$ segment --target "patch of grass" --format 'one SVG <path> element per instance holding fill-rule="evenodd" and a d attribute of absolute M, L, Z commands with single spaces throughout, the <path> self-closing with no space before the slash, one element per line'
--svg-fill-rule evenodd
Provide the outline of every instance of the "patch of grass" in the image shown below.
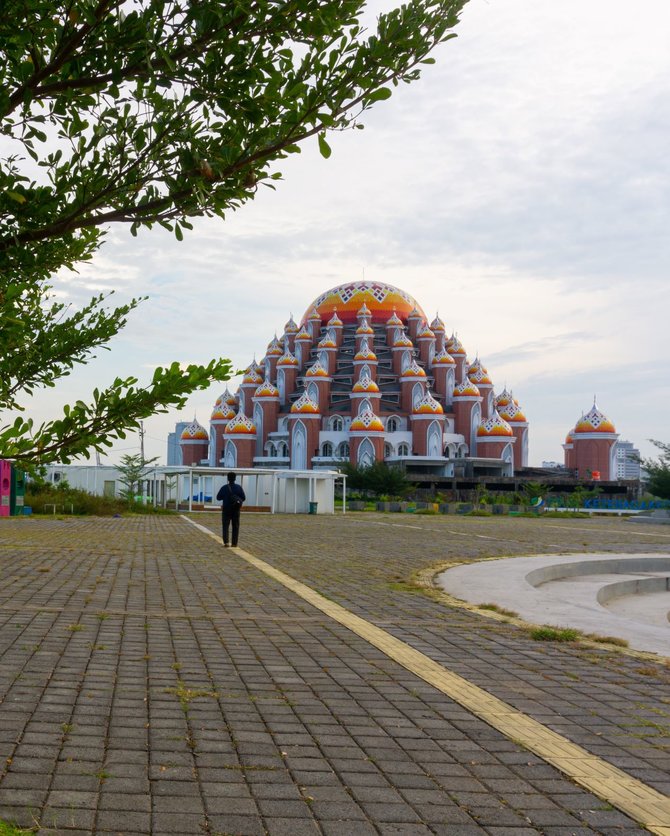
<path fill-rule="evenodd" d="M 84 626 L 83 625 L 79 623 L 74 623 L 76 624 L 72 624 L 68 625 L 67 629 L 72 632 L 78 632 L 83 630 Z"/>
<path fill-rule="evenodd" d="M 415 512 L 417 516 L 418 515 L 433 515 L 437 516 L 440 512 L 437 510 L 431 508 L 428 508 L 424 509 L 419 509 Z"/>
<path fill-rule="evenodd" d="M 414 594 L 423 592 L 420 588 L 413 584 L 401 581 L 395 581 L 388 584 L 389 589 L 396 591 L 400 591 L 412 593 Z"/>
<path fill-rule="evenodd" d="M 644 667 L 636 668 L 636 672 L 641 675 L 646 676 L 656 676 L 659 674 L 659 670 L 656 667 L 648 666 Z"/>
<path fill-rule="evenodd" d="M 24 829 L 18 827 L 11 823 L 0 820 L 0 836 L 27 836 L 36 832 L 36 828 Z"/>
<path fill-rule="evenodd" d="M 518 617 L 518 613 L 514 611 L 500 606 L 494 603 L 485 603 L 483 604 L 479 604 L 477 608 L 484 610 L 491 611 L 513 618 Z"/>
<path fill-rule="evenodd" d="M 109 618 L 110 617 L 108 613 L 104 612 L 100 612 L 95 616 L 99 619 L 97 620 L 103 621 Z"/>
<path fill-rule="evenodd" d="M 629 641 L 618 637 L 589 633 L 584 635 L 584 637 L 594 642 L 608 644 L 620 647 L 629 647 Z"/>
<path fill-rule="evenodd" d="M 475 509 L 468 512 L 463 516 L 474 517 L 489 517 L 493 516 L 492 512 L 480 509 Z"/>
<path fill-rule="evenodd" d="M 530 629 L 530 636 L 533 640 L 540 641 L 567 642 L 574 642 L 578 640 L 581 635 L 579 631 L 573 628 L 557 628 L 546 626 Z"/>

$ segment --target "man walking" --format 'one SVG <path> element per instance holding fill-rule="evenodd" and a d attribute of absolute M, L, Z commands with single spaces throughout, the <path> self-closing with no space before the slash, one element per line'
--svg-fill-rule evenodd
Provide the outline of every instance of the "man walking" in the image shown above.
<path fill-rule="evenodd" d="M 227 476 L 227 484 L 223 485 L 217 494 L 217 500 L 222 502 L 222 532 L 223 546 L 229 547 L 229 530 L 232 522 L 232 546 L 236 548 L 238 541 L 240 518 L 240 513 L 242 505 L 246 498 L 245 494 L 241 486 L 236 483 L 236 474 L 230 471 Z"/>

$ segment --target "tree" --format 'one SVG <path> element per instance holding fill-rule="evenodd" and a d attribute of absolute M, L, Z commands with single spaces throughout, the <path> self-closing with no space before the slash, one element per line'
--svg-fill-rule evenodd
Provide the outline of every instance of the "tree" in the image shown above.
<path fill-rule="evenodd" d="M 527 504 L 532 504 L 533 500 L 537 500 L 546 497 L 549 491 L 549 487 L 541 482 L 529 481 L 523 484 L 522 488 Z"/>
<path fill-rule="evenodd" d="M 131 504 L 134 502 L 142 480 L 151 471 L 151 466 L 157 462 L 157 458 L 146 459 L 140 454 L 125 454 L 121 457 L 120 464 L 116 466 L 120 476 L 119 480 L 123 486 L 120 493 L 121 497 L 126 500 Z"/>
<path fill-rule="evenodd" d="M 397 466 L 389 466 L 381 462 L 377 461 L 367 466 L 360 466 L 347 462 L 339 466 L 340 471 L 346 475 L 349 487 L 353 490 L 360 490 L 368 494 L 393 496 L 399 498 L 407 494 L 411 487 L 404 470 Z"/>
<path fill-rule="evenodd" d="M 648 458 L 640 460 L 642 465 L 649 475 L 648 489 L 653 495 L 663 499 L 670 499 L 670 443 L 666 443 L 652 439 L 650 439 L 651 443 L 660 451 L 660 455 L 658 459 L 652 459 Z"/>
<path fill-rule="evenodd" d="M 49 283 L 56 272 L 93 257 L 110 223 L 128 223 L 132 232 L 159 223 L 181 240 L 194 215 L 224 215 L 253 197 L 260 185 L 271 186 L 281 176 L 272 164 L 300 150 L 299 143 L 316 135 L 322 155 L 331 155 L 325 133 L 357 126 L 361 112 L 391 95 L 391 86 L 418 79 L 420 64 L 432 62 L 430 50 L 450 37 L 466 0 L 414 0 L 379 17 L 376 33 L 366 37 L 360 24 L 364 0 L 250 0 L 247 4 L 217 0 L 71 0 L 56 5 L 47 0 L 5 0 L 0 21 L 0 135 L 7 150 L 0 172 L 0 406 L 6 424 L 0 427 L 0 455 L 25 463 L 65 460 L 103 448 L 154 412 L 183 405 L 189 393 L 230 376 L 231 366 L 225 359 L 181 371 L 176 364 L 157 371 L 148 388 L 138 387 L 136 378 L 116 379 L 108 388 L 94 391 L 91 404 L 80 402 L 65 410 L 62 418 L 37 428 L 16 413 L 24 408 L 24 399 L 38 387 L 51 386 L 111 340 L 141 299 L 108 310 L 105 297 L 97 296 L 83 310 L 73 311 L 51 299 Z"/>

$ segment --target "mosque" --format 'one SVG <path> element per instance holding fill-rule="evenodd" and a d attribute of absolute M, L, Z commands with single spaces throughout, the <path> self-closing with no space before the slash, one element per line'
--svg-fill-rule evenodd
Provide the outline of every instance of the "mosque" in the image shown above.
<path fill-rule="evenodd" d="M 184 466 L 258 467 L 287 468 L 296 470 L 329 469 L 344 461 L 365 466 L 379 460 L 417 471 L 446 477 L 457 474 L 510 476 L 528 463 L 528 422 L 518 401 L 506 388 L 496 394 L 493 383 L 480 357 L 471 360 L 457 335 L 448 336 L 444 322 L 437 316 L 430 322 L 418 302 L 405 291 L 381 282 L 359 281 L 338 285 L 317 297 L 297 324 L 291 315 L 280 337 L 274 336 L 260 362 L 251 362 L 235 395 L 226 390 L 215 402 L 208 431 L 195 420 L 184 428 L 179 441 Z"/>
<path fill-rule="evenodd" d="M 379 461 L 403 467 L 410 473 L 444 477 L 510 477 L 528 466 L 528 421 L 516 397 L 506 387 L 498 392 L 481 358 L 468 359 L 466 349 L 453 331 L 450 337 L 439 315 L 430 322 L 418 302 L 408 292 L 381 282 L 359 281 L 338 285 L 317 297 L 297 324 L 291 315 L 280 337 L 274 334 L 260 362 L 251 362 L 236 393 L 225 392 L 215 401 L 208 430 L 195 420 L 184 427 L 179 440 L 181 464 L 194 467 L 263 468 L 302 470 L 332 469 L 344 461 L 363 466 Z M 615 447 L 617 430 L 595 406 L 577 422 L 564 443 L 566 469 L 581 478 L 616 479 Z"/>

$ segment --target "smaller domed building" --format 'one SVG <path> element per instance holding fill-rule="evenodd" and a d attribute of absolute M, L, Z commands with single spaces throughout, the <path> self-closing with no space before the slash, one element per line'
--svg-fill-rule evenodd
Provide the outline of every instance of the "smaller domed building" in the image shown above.
<path fill-rule="evenodd" d="M 598 409 L 594 398 L 594 403 L 590 410 L 580 418 L 568 433 L 563 445 L 566 468 L 584 479 L 596 478 L 605 481 L 617 480 L 616 450 L 615 450 L 618 434 L 612 421 Z"/>

